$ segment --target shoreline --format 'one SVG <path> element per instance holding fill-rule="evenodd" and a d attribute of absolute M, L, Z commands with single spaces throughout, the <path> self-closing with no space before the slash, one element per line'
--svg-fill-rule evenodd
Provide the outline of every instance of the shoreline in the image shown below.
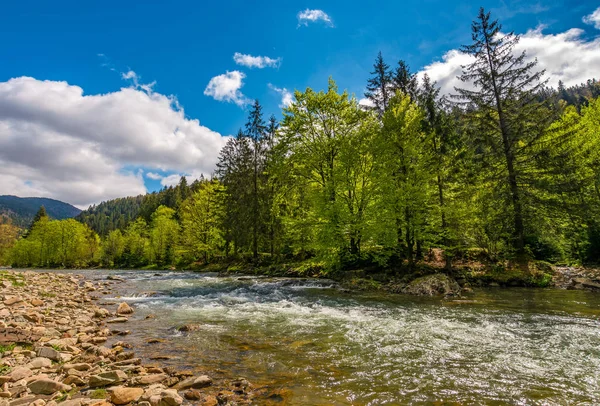
<path fill-rule="evenodd" d="M 80 274 L 31 271 L 4 270 L 0 275 L 0 390 L 0 406 L 19 406 L 23 405 L 44 406 L 103 406 L 133 404 L 141 406 L 176 406 L 188 404 L 212 405 L 227 404 L 251 404 L 260 399 L 267 400 L 271 394 L 268 387 L 256 388 L 244 378 L 234 377 L 216 380 L 206 375 L 160 365 L 160 357 L 149 362 L 135 356 L 135 349 L 127 340 L 127 321 L 135 315 L 135 309 L 117 299 L 115 309 L 99 306 L 100 296 L 111 292 L 118 279 L 90 281 Z M 106 344 L 113 339 L 118 339 L 111 346 Z"/>

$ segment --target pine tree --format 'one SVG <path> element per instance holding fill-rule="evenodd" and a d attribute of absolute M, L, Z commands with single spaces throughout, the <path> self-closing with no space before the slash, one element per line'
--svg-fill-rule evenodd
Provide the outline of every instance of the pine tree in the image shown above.
<path fill-rule="evenodd" d="M 365 97 L 372 101 L 379 115 L 381 117 L 387 108 L 389 102 L 392 80 L 392 74 L 389 66 L 384 61 L 380 51 L 373 66 L 374 70 L 370 72 L 373 77 L 368 79 L 367 90 L 365 93 Z"/>
<path fill-rule="evenodd" d="M 259 235 L 261 226 L 264 202 L 261 195 L 262 183 L 262 175 L 264 168 L 264 145 L 265 135 L 267 128 L 262 115 L 262 107 L 257 99 L 249 112 L 248 122 L 246 124 L 246 134 L 250 139 L 252 143 L 252 187 L 253 185 L 251 200 L 252 214 L 252 251 L 254 260 L 258 260 L 258 253 Z"/>
<path fill-rule="evenodd" d="M 503 36 L 499 22 L 490 20 L 490 15 L 481 7 L 476 21 L 472 23 L 472 44 L 463 46 L 461 50 L 475 58 L 474 62 L 464 67 L 460 80 L 475 85 L 475 91 L 468 88 L 456 88 L 458 97 L 471 112 L 470 117 L 473 127 L 479 128 L 488 154 L 495 162 L 490 163 L 492 170 L 490 174 L 499 186 L 499 193 L 509 195 L 509 215 L 512 223 L 512 246 L 516 252 L 519 262 L 523 262 L 525 255 L 525 185 L 531 180 L 527 178 L 530 161 L 528 153 L 547 127 L 549 114 L 542 104 L 537 101 L 537 93 L 542 89 L 545 82 L 541 81 L 543 71 L 534 72 L 537 61 L 527 62 L 525 52 L 517 56 L 512 53 L 520 38 L 512 33 Z M 502 172 L 500 176 L 492 172 Z"/>
<path fill-rule="evenodd" d="M 404 94 L 409 96 L 414 102 L 417 98 L 418 82 L 416 74 L 411 73 L 409 67 L 404 60 L 400 60 L 392 78 L 392 85 L 393 91 L 400 91 Z"/>

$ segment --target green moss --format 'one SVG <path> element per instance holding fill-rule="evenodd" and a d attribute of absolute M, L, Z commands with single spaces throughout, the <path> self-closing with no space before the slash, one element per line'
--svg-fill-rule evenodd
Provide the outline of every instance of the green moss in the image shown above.
<path fill-rule="evenodd" d="M 3 354 L 8 351 L 12 351 L 16 346 L 15 342 L 10 344 L 6 345 L 0 345 L 0 355 L 4 355 Z"/>
<path fill-rule="evenodd" d="M 97 389 L 92 392 L 91 391 L 90 397 L 93 399 L 106 399 L 107 397 L 107 391 L 104 389 Z"/>

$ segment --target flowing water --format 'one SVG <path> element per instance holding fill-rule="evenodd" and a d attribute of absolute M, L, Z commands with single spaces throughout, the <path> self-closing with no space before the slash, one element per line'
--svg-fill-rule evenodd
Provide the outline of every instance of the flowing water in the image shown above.
<path fill-rule="evenodd" d="M 133 333 L 128 338 L 140 346 L 138 353 L 147 358 L 158 352 L 173 357 L 165 362 L 175 366 L 209 372 L 212 376 L 245 377 L 255 384 L 281 389 L 283 403 L 292 405 L 477 404 L 600 404 L 600 295 L 586 292 L 536 289 L 497 289 L 479 290 L 465 300 L 446 300 L 398 295 L 346 293 L 331 281 L 244 277 L 219 277 L 205 274 L 137 271 L 89 271 L 91 279 L 105 279 L 108 273 L 122 277 L 127 281 L 117 286 L 113 301 L 126 301 L 135 306 L 136 312 L 127 326 Z M 175 328 L 187 323 L 198 323 L 201 329 L 184 335 Z M 149 338 L 164 338 L 166 342 L 159 344 L 144 344 Z M 151 312 L 157 318 L 143 320 Z"/>

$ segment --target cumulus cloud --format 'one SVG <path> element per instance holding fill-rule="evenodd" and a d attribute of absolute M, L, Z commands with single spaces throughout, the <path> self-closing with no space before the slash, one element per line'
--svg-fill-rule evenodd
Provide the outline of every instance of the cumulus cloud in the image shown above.
<path fill-rule="evenodd" d="M 237 71 L 228 71 L 224 74 L 212 77 L 203 93 L 206 95 L 212 97 L 216 100 L 221 101 L 232 102 L 241 107 L 247 105 L 250 101 L 240 90 L 244 85 L 243 80 L 245 76 L 244 72 Z"/>
<path fill-rule="evenodd" d="M 327 25 L 333 27 L 333 23 L 331 18 L 328 14 L 323 11 L 318 9 L 312 10 L 307 8 L 306 10 L 300 11 L 297 15 L 298 22 L 298 26 L 305 25 L 306 27 L 310 23 L 321 21 Z"/>
<path fill-rule="evenodd" d="M 537 58 L 538 62 L 537 70 L 546 70 L 545 78 L 549 80 L 549 85 L 556 87 L 560 79 L 567 86 L 579 84 L 591 78 L 598 78 L 598 66 L 600 66 L 600 37 L 588 40 L 583 38 L 584 30 L 574 28 L 561 33 L 553 34 L 543 34 L 543 26 L 528 31 L 522 35 L 520 41 L 513 51 L 517 54 L 526 51 L 528 61 Z M 443 94 L 455 93 L 454 88 L 467 86 L 457 78 L 462 72 L 462 66 L 472 62 L 472 57 L 462 53 L 455 49 L 446 53 L 441 60 L 424 67 L 419 73 L 420 79 L 426 72 L 432 80 L 437 81 Z"/>
<path fill-rule="evenodd" d="M 261 69 L 267 67 L 279 67 L 281 62 L 281 58 L 276 58 L 274 59 L 267 56 L 254 56 L 247 54 L 243 54 L 236 52 L 233 57 L 236 64 L 244 66 L 251 68 L 257 68 Z"/>
<path fill-rule="evenodd" d="M 583 22 L 587 24 L 593 25 L 596 29 L 600 29 L 600 7 L 599 7 L 591 14 L 583 17 Z"/>
<path fill-rule="evenodd" d="M 281 88 L 277 87 L 270 83 L 268 85 L 269 88 L 277 93 L 281 96 L 281 102 L 278 107 L 282 108 L 289 107 L 293 102 L 293 93 L 288 90 L 285 88 Z"/>
<path fill-rule="evenodd" d="M 150 179 L 155 180 L 160 180 L 164 177 L 163 176 L 157 173 L 151 172 L 147 172 L 145 176 Z"/>
<path fill-rule="evenodd" d="M 181 174 L 172 174 L 161 178 L 161 185 L 164 186 L 174 186 L 178 184 L 182 176 Z"/>
<path fill-rule="evenodd" d="M 186 118 L 183 109 L 179 108 L 174 98 L 153 92 L 131 87 L 107 94 L 85 95 L 82 88 L 62 81 L 43 81 L 28 77 L 19 77 L 0 83 L 0 190 L 5 193 L 27 196 L 44 196 L 66 201 L 81 207 L 104 200 L 146 192 L 143 175 L 136 167 L 166 171 L 211 173 L 215 167 L 219 151 L 228 139 L 201 125 L 198 120 Z"/>

